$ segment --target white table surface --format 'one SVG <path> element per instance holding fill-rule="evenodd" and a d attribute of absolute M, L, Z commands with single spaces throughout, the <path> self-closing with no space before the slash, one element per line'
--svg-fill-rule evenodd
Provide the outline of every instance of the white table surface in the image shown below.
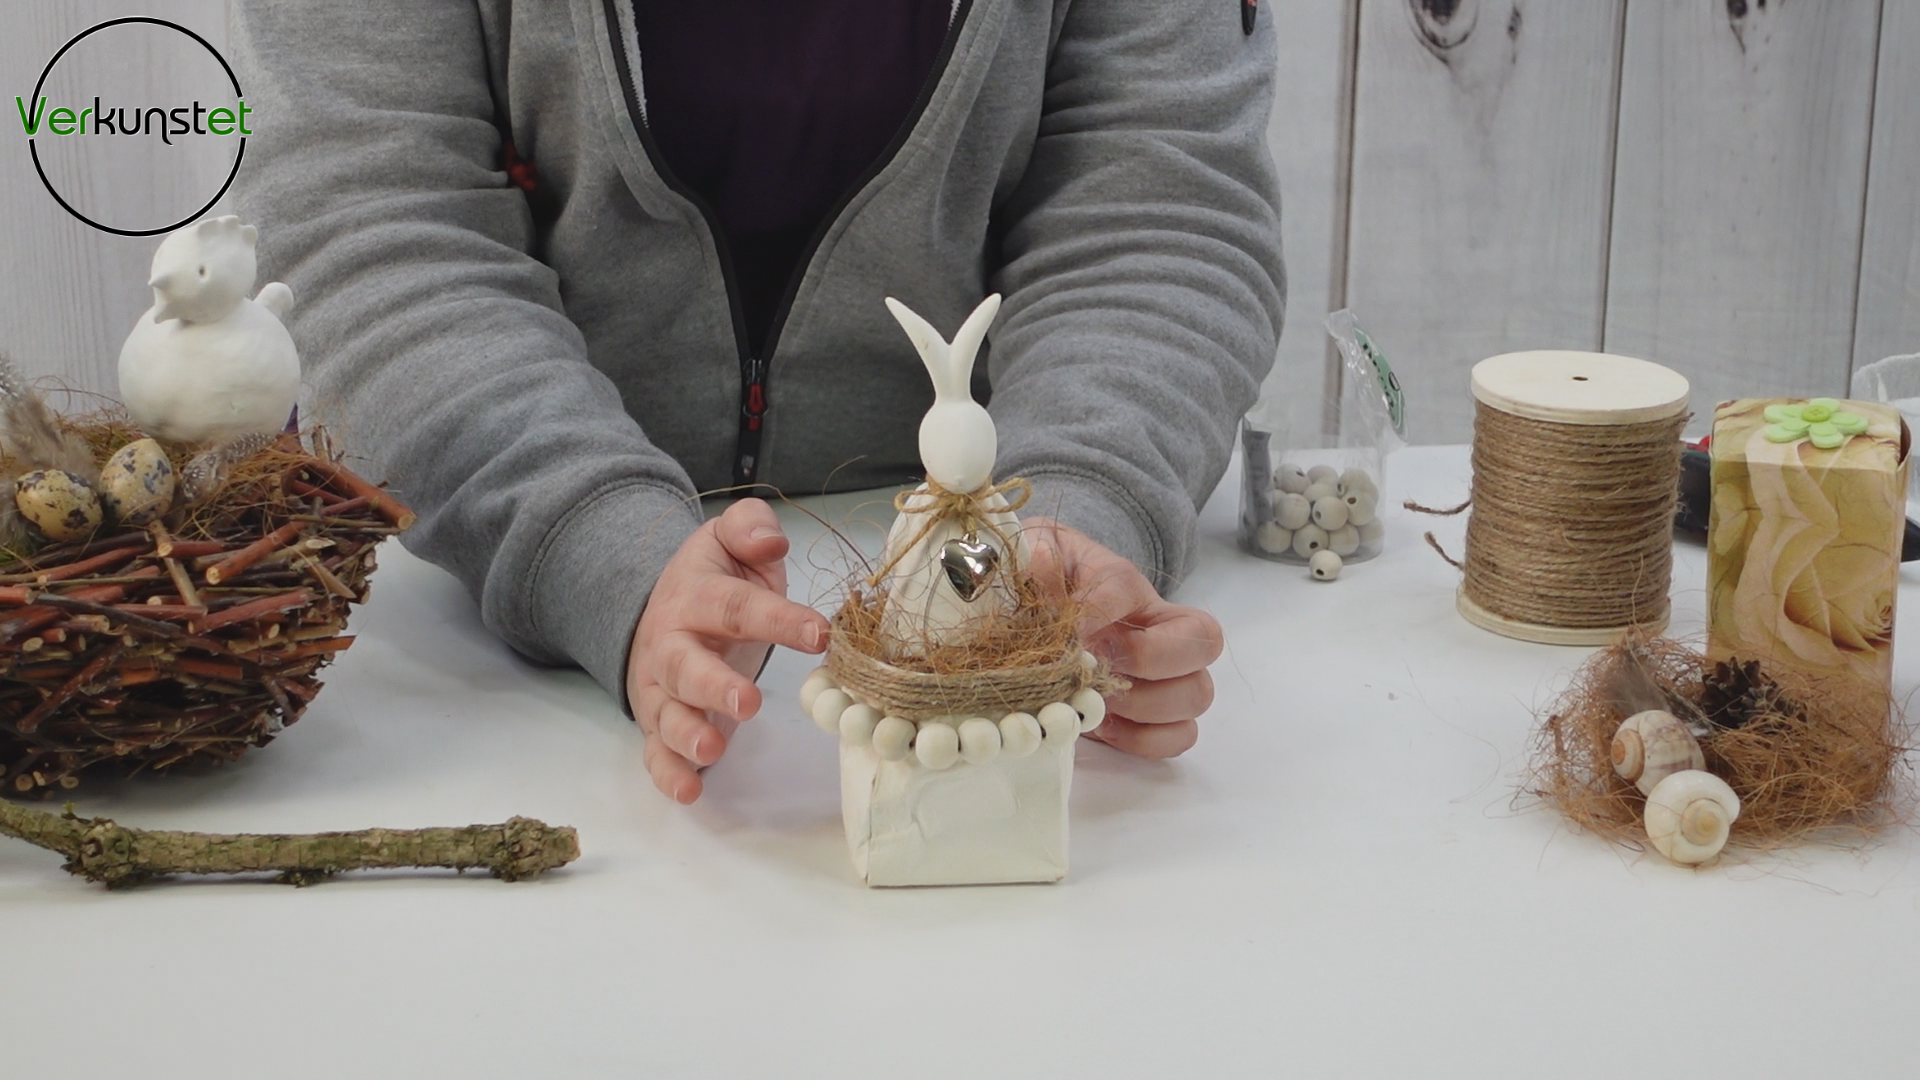
<path fill-rule="evenodd" d="M 1454 574 L 1418 538 L 1433 522 L 1392 514 L 1385 555 L 1329 586 L 1234 550 L 1235 478 L 1230 475 L 1203 515 L 1203 560 L 1179 598 L 1215 612 L 1231 640 L 1199 747 L 1174 763 L 1143 763 L 1083 741 L 1073 795 L 1072 873 L 1060 885 L 868 891 L 851 874 L 840 828 L 835 746 L 792 701 L 810 659 L 782 652 L 762 679 L 770 705 L 737 739 L 695 808 L 673 806 L 646 782 L 639 733 L 583 675 L 529 666 L 489 636 L 453 579 L 389 546 L 358 636 L 303 720 L 239 765 L 198 777 L 153 778 L 83 789 L 79 809 L 139 826 L 239 831 L 465 824 L 522 814 L 579 827 L 585 856 L 570 868 L 522 885 L 436 873 L 356 875 L 301 890 L 250 881 L 168 883 L 113 895 L 62 872 L 58 856 L 0 840 L 0 1077 L 34 1076 L 1048 1076 L 1915 1076 L 1910 1022 L 1920 997 L 1920 839 L 1903 828 L 1862 843 L 1727 860 L 1697 873 L 1606 845 L 1514 800 L 1533 713 L 1589 651 L 1524 644 L 1477 631 L 1453 613 Z M 1462 448 L 1421 448 L 1393 460 L 1389 501 L 1458 502 L 1468 483 Z M 839 557 L 792 511 L 797 591 L 827 604 Z M 1683 544 L 1675 584 L 1677 632 L 1701 632 L 1705 552 Z M 1904 588 L 1897 692 L 1915 689 L 1915 592 Z M 824 504 L 834 519 L 882 516 L 877 501 L 839 497 Z M 1435 526 L 1457 552 L 1457 520 Z"/>

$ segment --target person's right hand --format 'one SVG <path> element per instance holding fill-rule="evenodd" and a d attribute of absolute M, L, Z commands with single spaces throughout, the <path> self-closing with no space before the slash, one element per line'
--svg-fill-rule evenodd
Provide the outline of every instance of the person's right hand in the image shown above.
<path fill-rule="evenodd" d="M 644 761 L 657 788 L 684 805 L 697 800 L 704 786 L 699 771 L 723 756 L 736 725 L 758 713 L 762 696 L 752 680 L 773 644 L 809 653 L 822 653 L 828 640 L 828 621 L 813 609 L 786 599 L 785 559 L 789 544 L 770 505 L 760 499 L 743 499 L 697 530 L 669 561 L 657 581 L 638 624 L 626 671 L 630 705 L 646 739 Z"/>

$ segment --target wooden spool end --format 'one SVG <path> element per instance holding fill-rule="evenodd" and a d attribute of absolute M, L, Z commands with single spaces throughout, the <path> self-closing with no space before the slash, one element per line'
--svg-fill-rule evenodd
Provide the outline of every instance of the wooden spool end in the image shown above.
<path fill-rule="evenodd" d="M 1477 363 L 1470 374 L 1474 399 L 1500 412 L 1544 422 L 1597 427 L 1648 423 L 1680 415 L 1688 409 L 1690 386 L 1685 376 L 1656 363 L 1619 355 L 1566 350 L 1534 350 L 1497 355 Z M 1649 622 L 1609 627 L 1563 627 L 1522 622 L 1491 612 L 1468 596 L 1463 585 L 1456 597 L 1456 609 L 1469 623 L 1510 638 L 1546 644 L 1584 646 L 1610 645 L 1635 632 L 1660 633 L 1669 622 L 1666 610 Z"/>
<path fill-rule="evenodd" d="M 1597 426 L 1647 423 L 1685 413 L 1690 398 L 1687 378 L 1657 363 L 1611 354 L 1558 350 L 1538 350 L 1497 355 L 1475 364 L 1471 374 L 1472 393 L 1478 402 L 1512 415 L 1554 423 Z"/>

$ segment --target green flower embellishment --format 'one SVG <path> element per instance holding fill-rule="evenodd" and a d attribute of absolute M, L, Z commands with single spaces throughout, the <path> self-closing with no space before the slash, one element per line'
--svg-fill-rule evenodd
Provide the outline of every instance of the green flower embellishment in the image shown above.
<path fill-rule="evenodd" d="M 1772 404 L 1764 409 L 1763 416 L 1768 425 L 1762 434 L 1771 442 L 1786 444 L 1808 438 L 1818 449 L 1839 449 L 1852 437 L 1866 432 L 1869 422 L 1865 417 L 1842 410 L 1840 401 L 1829 398 L 1814 398 L 1801 405 Z"/>

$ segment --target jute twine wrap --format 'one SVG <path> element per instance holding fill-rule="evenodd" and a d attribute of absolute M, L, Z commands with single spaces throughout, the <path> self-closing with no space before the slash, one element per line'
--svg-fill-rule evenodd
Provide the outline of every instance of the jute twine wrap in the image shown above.
<path fill-rule="evenodd" d="M 1650 422 L 1615 425 L 1560 424 L 1516 416 L 1477 401 L 1472 458 L 1473 471 L 1462 588 L 1467 597 L 1492 614 L 1536 626 L 1603 629 L 1664 622 L 1668 614 L 1672 553 L 1671 530 L 1676 504 L 1684 413 Z"/>
<path fill-rule="evenodd" d="M 866 653 L 845 629 L 846 609 L 834 617 L 826 665 L 835 682 L 856 700 L 872 705 L 884 715 L 919 721 L 944 716 L 982 716 L 993 720 L 1012 712 L 1033 712 L 1053 702 L 1064 702 L 1081 689 L 1090 686 L 1106 695 L 1125 685 L 1102 669 L 1090 669 L 1081 663 L 1078 645 L 1064 651 L 1059 659 L 1045 664 L 955 673 L 931 673 L 906 670 Z"/>
<path fill-rule="evenodd" d="M 928 478 L 922 488 L 898 492 L 892 502 L 897 513 L 921 515 L 923 519 L 921 526 L 892 556 L 865 580 L 870 588 L 880 585 L 905 556 L 943 522 L 956 521 L 963 529 L 988 531 L 1000 540 L 1003 548 L 1011 548 L 1015 540 L 1005 534 L 992 519 L 991 513 L 1011 513 L 1023 508 L 1032 495 L 1032 484 L 1024 478 L 1014 477 L 996 485 L 985 486 L 972 493 L 955 492 Z M 1005 500 L 1000 506 L 988 507 L 987 503 L 996 496 Z"/>

